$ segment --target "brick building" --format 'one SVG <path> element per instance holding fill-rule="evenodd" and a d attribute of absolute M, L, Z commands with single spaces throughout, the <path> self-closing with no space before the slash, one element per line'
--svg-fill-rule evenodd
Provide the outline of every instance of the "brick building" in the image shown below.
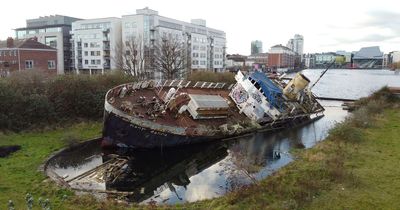
<path fill-rule="evenodd" d="M 8 38 L 7 41 L 0 41 L 0 74 L 3 76 L 12 72 L 16 71 L 31 70 L 42 71 L 48 74 L 57 74 L 57 50 L 48 46 L 38 42 L 35 38 L 30 38 L 23 40 L 15 40 L 12 38 Z"/>
<path fill-rule="evenodd" d="M 290 49 L 284 46 L 280 45 L 276 45 L 270 48 L 268 55 L 268 66 L 271 68 L 276 69 L 283 68 L 287 68 L 291 69 L 294 68 L 295 60 L 295 52 L 294 52 Z"/>

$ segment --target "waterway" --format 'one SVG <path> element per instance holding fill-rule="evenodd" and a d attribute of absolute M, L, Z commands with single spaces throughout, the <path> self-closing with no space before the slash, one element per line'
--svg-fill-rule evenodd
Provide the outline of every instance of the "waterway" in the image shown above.
<path fill-rule="evenodd" d="M 68 151 L 57 157 L 50 162 L 50 168 L 68 181 L 82 173 L 96 167 L 109 159 L 109 153 L 129 157 L 128 165 L 125 177 L 113 183 L 106 183 L 100 179 L 80 184 L 92 189 L 101 190 L 114 190 L 134 193 L 125 198 L 128 202 L 149 203 L 162 203 L 171 204 L 196 201 L 221 196 L 228 192 L 250 184 L 266 177 L 273 172 L 293 161 L 293 157 L 290 152 L 292 148 L 309 148 L 326 138 L 330 129 L 337 123 L 343 121 L 348 114 L 347 111 L 342 110 L 340 101 L 320 101 L 326 110 L 323 118 L 310 124 L 301 127 L 288 129 L 271 134 L 263 133 L 257 133 L 249 137 L 239 139 L 234 141 L 191 146 L 189 147 L 151 151 L 142 151 L 128 152 L 124 150 L 116 151 L 104 151 L 98 147 L 99 143 L 95 141 L 80 145 L 78 149 Z M 367 96 L 378 89 L 386 85 L 400 87 L 400 76 L 390 71 L 376 70 L 329 70 L 326 74 L 313 89 L 316 95 L 322 97 L 356 99 Z M 313 83 L 323 70 L 304 70 L 303 72 Z M 109 195 L 98 194 L 99 199 Z"/>

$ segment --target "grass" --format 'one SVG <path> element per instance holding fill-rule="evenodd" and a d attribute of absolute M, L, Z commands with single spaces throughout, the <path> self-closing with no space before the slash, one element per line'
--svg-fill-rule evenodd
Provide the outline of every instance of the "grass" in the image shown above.
<path fill-rule="evenodd" d="M 329 191 L 323 193 L 308 206 L 311 209 L 397 209 L 400 205 L 400 180 L 399 176 L 400 172 L 398 165 L 400 158 L 400 111 L 397 109 L 386 110 L 383 116 L 379 118 L 376 126 L 364 130 L 366 137 L 362 143 L 356 147 L 349 148 L 353 158 L 346 159 L 345 165 L 346 170 L 351 171 L 353 176 L 357 178 L 357 186 L 347 185 L 336 185 Z"/>
<path fill-rule="evenodd" d="M 331 130 L 328 139 L 307 150 L 298 149 L 293 152 L 296 160 L 256 185 L 248 186 L 219 198 L 187 204 L 179 204 L 175 206 L 160 206 L 156 208 L 169 209 L 397 209 L 400 205 L 400 180 L 398 176 L 400 169 L 398 165 L 400 158 L 400 114 L 399 103 L 385 99 L 385 94 L 362 100 L 362 107 L 358 110 L 348 119 Z M 119 204 L 114 201 L 98 202 L 90 196 L 75 196 L 70 190 L 61 189 L 48 181 L 44 175 L 37 170 L 40 164 L 53 152 L 80 139 L 91 138 L 100 135 L 101 123 L 83 123 L 71 127 L 67 129 L 43 132 L 16 134 L 0 135 L 0 145 L 21 145 L 23 149 L 4 159 L 0 159 L 0 209 L 5 209 L 9 199 L 13 199 L 17 209 L 25 209 L 25 193 L 32 193 L 36 202 L 38 197 L 51 199 L 53 209 L 131 209 L 142 208 L 151 209 L 156 207 Z M 64 200 L 65 194 L 69 197 Z M 383 106 L 384 110 L 378 108 Z"/>
<path fill-rule="evenodd" d="M 49 198 L 53 206 L 58 208 L 62 203 L 64 195 L 72 196 L 72 192 L 58 188 L 53 184 L 48 182 L 43 173 L 37 169 L 50 154 L 65 146 L 66 142 L 60 140 L 65 136 L 65 133 L 74 132 L 82 139 L 92 138 L 100 135 L 101 127 L 101 123 L 96 122 L 94 123 L 81 123 L 65 129 L 60 129 L 52 131 L 40 132 L 31 132 L 19 134 L 0 134 L 0 145 L 21 145 L 22 149 L 7 158 L 0 158 L 0 209 L 6 209 L 8 200 L 12 199 L 17 209 L 26 209 L 25 197 L 26 193 L 32 193 L 36 200 L 40 197 L 45 198 Z"/>

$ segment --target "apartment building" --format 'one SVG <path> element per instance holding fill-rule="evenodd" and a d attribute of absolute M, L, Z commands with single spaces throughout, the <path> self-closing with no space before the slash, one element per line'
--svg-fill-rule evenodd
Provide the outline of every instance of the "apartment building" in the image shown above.
<path fill-rule="evenodd" d="M 136 14 L 122 16 L 122 41 L 125 43 L 133 38 L 136 39 L 140 39 L 146 48 L 151 52 L 151 49 L 165 37 L 171 37 L 182 43 L 186 51 L 185 52 L 186 56 L 185 70 L 205 70 L 222 71 L 224 68 L 226 49 L 226 37 L 225 32 L 207 27 L 206 26 L 206 21 L 201 19 L 192 19 L 190 23 L 162 16 L 159 15 L 157 11 L 147 8 L 136 10 Z M 151 59 L 144 61 L 147 62 L 146 68 L 151 68 L 150 63 Z"/>
<path fill-rule="evenodd" d="M 292 68 L 294 67 L 295 59 L 295 54 L 297 54 L 290 49 L 282 45 L 276 45 L 272 47 L 271 48 L 268 53 L 268 66 L 271 68 L 277 69 L 284 68 Z"/>
<path fill-rule="evenodd" d="M 56 49 L 57 51 L 57 58 L 58 62 L 56 67 L 57 71 L 57 74 L 64 74 L 64 70 L 72 70 L 72 65 L 70 43 L 70 34 L 72 22 L 76 21 L 81 19 L 72 17 L 57 15 L 53 15 L 49 16 L 40 17 L 35 19 L 30 19 L 26 20 L 26 27 L 19 28 L 15 29 L 16 35 L 16 39 L 24 40 L 24 39 L 36 37 L 37 41 L 41 43 Z"/>
<path fill-rule="evenodd" d="M 112 69 L 116 69 L 117 65 L 115 59 L 118 46 L 117 46 L 121 41 L 121 18 L 112 17 L 110 18 L 106 18 L 82 20 L 72 23 L 71 39 L 72 51 L 71 57 L 72 55 L 73 65 L 76 73 L 103 73 Z"/>

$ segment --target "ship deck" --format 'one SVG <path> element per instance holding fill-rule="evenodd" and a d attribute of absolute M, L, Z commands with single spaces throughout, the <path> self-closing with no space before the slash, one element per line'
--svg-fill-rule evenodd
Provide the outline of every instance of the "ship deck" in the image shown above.
<path fill-rule="evenodd" d="M 155 123 L 162 125 L 190 128 L 194 128 L 203 126 L 210 127 L 210 126 L 215 128 L 221 125 L 229 123 L 230 124 L 234 124 L 248 120 L 246 116 L 240 113 L 234 102 L 229 98 L 229 89 L 211 88 L 196 88 L 190 87 L 188 88 L 182 88 L 177 92 L 180 93 L 210 95 L 219 95 L 226 99 L 227 99 L 229 105 L 228 116 L 227 118 L 215 119 L 200 119 L 194 120 L 187 111 L 184 112 L 178 116 L 177 111 L 168 111 L 155 117 L 148 114 L 148 110 L 154 105 L 153 101 L 156 99 L 161 103 L 165 102 L 161 99 L 168 93 L 169 88 L 165 88 L 161 90 L 157 90 L 156 88 L 151 88 L 139 89 L 126 94 L 123 98 L 118 97 L 118 91 L 114 91 L 113 96 L 108 99 L 109 103 L 116 108 L 123 111 L 129 115 L 139 117 L 146 120 L 152 121 Z M 143 97 L 146 98 L 143 103 Z"/>

